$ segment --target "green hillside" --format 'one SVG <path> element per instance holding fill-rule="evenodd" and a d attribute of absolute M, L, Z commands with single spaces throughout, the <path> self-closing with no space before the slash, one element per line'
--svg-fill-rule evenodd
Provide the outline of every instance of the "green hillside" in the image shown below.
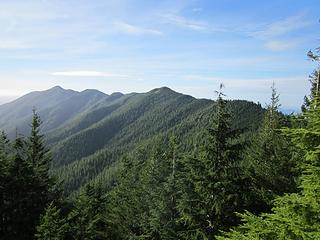
<path fill-rule="evenodd" d="M 173 133 L 180 137 L 186 149 L 190 149 L 194 137 L 201 135 L 201 131 L 210 121 L 209 114 L 213 101 L 205 99 L 197 99 L 174 91 L 166 87 L 158 88 L 146 93 L 137 93 L 127 94 L 115 93 L 107 95 L 96 90 L 87 90 L 80 92 L 55 87 L 46 91 L 31 93 L 13 102 L 0 107 L 3 114 L 0 119 L 1 127 L 12 137 L 17 127 L 19 133 L 25 134 L 29 132 L 32 108 L 35 107 L 42 120 L 42 131 L 47 137 L 47 143 L 51 145 L 53 158 L 52 169 L 63 180 L 66 194 L 76 191 L 90 181 L 95 181 L 97 176 L 106 186 L 110 185 L 121 158 L 140 146 L 150 143 L 159 136 L 166 136 Z M 236 117 L 233 122 L 234 127 L 244 128 L 248 130 L 254 130 L 258 128 L 262 118 L 263 110 L 259 105 L 246 101 L 237 100 L 228 102 L 228 106 L 234 113 Z M 9 123 L 4 122 L 7 116 L 17 116 Z M 9 113 L 9 108 L 15 109 Z M 45 105 L 40 101 L 46 101 Z"/>

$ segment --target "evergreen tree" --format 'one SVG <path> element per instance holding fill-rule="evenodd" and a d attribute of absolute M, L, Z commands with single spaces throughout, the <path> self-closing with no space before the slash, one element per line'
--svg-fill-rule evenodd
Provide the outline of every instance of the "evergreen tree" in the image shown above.
<path fill-rule="evenodd" d="M 297 152 L 295 148 L 285 136 L 283 136 L 279 130 L 283 126 L 281 121 L 282 117 L 278 111 L 280 106 L 279 101 L 279 97 L 273 84 L 272 89 L 271 103 L 267 107 L 264 119 L 262 126 L 254 137 L 250 147 L 246 150 L 245 163 L 246 167 L 249 172 L 254 186 L 255 200 L 255 206 L 252 206 L 252 210 L 256 213 L 270 211 L 271 203 L 275 196 L 290 192 L 296 191 L 296 179 L 297 174 L 296 159 Z"/>
<path fill-rule="evenodd" d="M 13 144 L 13 152 L 10 161 L 8 172 L 8 180 L 5 191 L 4 190 L 6 204 L 4 208 L 5 214 L 5 232 L 3 236 L 4 239 L 33 239 L 35 227 L 37 223 L 39 216 L 34 213 L 33 209 L 35 205 L 33 200 L 36 199 L 36 193 L 34 183 L 36 181 L 33 169 L 27 160 L 25 143 L 21 137 L 17 137 Z"/>
<path fill-rule="evenodd" d="M 243 143 L 239 139 L 240 130 L 231 128 L 231 116 L 226 107 L 226 102 L 223 98 L 223 94 L 219 91 L 215 111 L 215 115 L 211 124 L 207 132 L 205 144 L 194 157 L 187 157 L 185 165 L 185 174 L 183 195 L 179 205 L 179 209 L 182 214 L 182 221 L 189 225 L 188 229 L 181 236 L 187 238 L 198 239 L 213 239 L 213 237 L 219 230 L 227 228 L 238 223 L 238 220 L 234 213 L 236 211 L 242 211 L 247 203 L 247 179 L 242 173 L 241 167 Z"/>
<path fill-rule="evenodd" d="M 45 157 L 46 151 L 43 142 L 43 136 L 39 135 L 40 121 L 38 115 L 34 112 L 31 137 L 27 139 L 17 135 L 15 141 L 9 141 L 3 133 L 0 136 L 0 186 L 1 190 L 0 197 L 0 207 L 1 225 L 0 230 L 2 239 L 34 239 L 35 229 L 39 222 L 40 216 L 47 206 L 49 199 L 50 189 L 53 185 L 53 181 L 49 176 L 48 164 L 50 159 Z"/>
<path fill-rule="evenodd" d="M 67 234 L 68 230 L 68 224 L 65 218 L 62 217 L 60 209 L 59 209 L 51 203 L 47 208 L 45 214 L 41 216 L 40 224 L 37 228 L 36 239 L 41 240 L 62 240 L 66 239 Z"/>
<path fill-rule="evenodd" d="M 9 142 L 10 142 L 4 132 L 1 132 L 0 135 L 0 235 L 3 237 L 6 231 L 6 215 L 5 210 L 7 203 L 5 199 L 6 198 L 5 193 L 7 189 L 8 179 L 9 171 L 8 173 L 9 167 L 9 157 L 8 157 L 10 150 Z"/>
<path fill-rule="evenodd" d="M 73 209 L 69 215 L 68 220 L 70 223 L 71 230 L 71 234 L 75 240 L 82 240 L 98 240 L 109 239 L 110 235 L 108 233 L 107 228 L 107 224 L 104 219 L 105 203 L 104 195 L 100 187 L 95 188 L 91 185 L 87 185 L 83 193 L 82 193 L 76 198 Z"/>
<path fill-rule="evenodd" d="M 180 224 L 178 223 L 179 215 L 177 207 L 178 189 L 178 181 L 177 177 L 180 166 L 177 145 L 175 137 L 170 137 L 168 144 L 157 144 L 152 157 L 148 164 L 143 170 L 142 184 L 148 197 L 147 198 L 147 203 L 149 206 L 150 212 L 145 220 L 144 239 L 161 239 L 165 240 L 174 239 L 178 239 L 178 233 L 181 228 Z"/>
<path fill-rule="evenodd" d="M 34 194 L 32 199 L 29 200 L 32 201 L 32 214 L 34 217 L 36 227 L 39 223 L 40 217 L 50 202 L 59 200 L 60 196 L 59 193 L 55 187 L 55 182 L 54 178 L 50 175 L 49 170 L 51 159 L 49 152 L 45 145 L 44 137 L 41 133 L 41 120 L 39 116 L 33 108 L 33 115 L 31 127 L 31 132 L 29 136 L 26 141 L 27 149 L 27 158 L 28 164 L 32 167 L 34 175 L 33 186 L 33 190 Z"/>
<path fill-rule="evenodd" d="M 150 215 L 150 211 L 149 200 L 150 194 L 147 190 L 144 179 L 143 181 L 144 170 L 150 156 L 148 156 L 146 148 L 140 147 L 133 153 L 122 159 L 122 165 L 116 187 L 111 192 L 107 194 L 107 207 L 106 218 L 109 218 L 113 226 L 113 235 L 119 239 L 137 239 L 142 238 L 148 225 L 146 223 Z"/>

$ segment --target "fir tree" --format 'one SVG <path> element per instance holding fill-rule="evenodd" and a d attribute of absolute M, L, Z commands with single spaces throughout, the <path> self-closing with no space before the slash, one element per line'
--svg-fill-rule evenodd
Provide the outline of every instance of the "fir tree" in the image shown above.
<path fill-rule="evenodd" d="M 8 180 L 7 187 L 5 190 L 5 197 L 6 205 L 4 210 L 6 222 L 5 225 L 6 230 L 3 236 L 4 239 L 33 239 L 35 227 L 40 216 L 33 212 L 34 205 L 34 199 L 36 199 L 36 189 L 34 184 L 36 180 L 33 169 L 27 160 L 25 143 L 21 137 L 17 137 L 13 144 L 13 152 L 8 171 Z"/>
<path fill-rule="evenodd" d="M 239 221 L 233 212 L 240 211 L 246 206 L 246 188 L 248 184 L 245 176 L 242 175 L 241 166 L 243 142 L 239 141 L 239 135 L 240 131 L 231 127 L 231 116 L 226 107 L 226 102 L 223 98 L 223 94 L 219 91 L 217 100 L 214 117 L 206 137 L 206 143 L 194 157 L 188 157 L 185 166 L 185 175 L 188 177 L 183 180 L 185 185 L 184 192 L 182 199 L 179 204 L 179 208 L 182 213 L 182 219 L 189 227 L 182 236 L 186 239 L 191 234 L 192 239 L 213 239 L 213 236 L 221 229 L 225 229 L 235 224 Z"/>
<path fill-rule="evenodd" d="M 61 212 L 52 202 L 47 208 L 45 212 L 46 213 L 42 215 L 40 222 L 40 224 L 37 228 L 36 239 L 41 240 L 62 240 L 67 239 L 68 225 L 67 220 L 61 216 Z"/>
<path fill-rule="evenodd" d="M 178 174 L 180 161 L 175 137 L 170 137 L 168 144 L 162 144 L 160 143 L 156 145 L 153 155 L 147 166 L 143 169 L 144 175 L 142 179 L 142 184 L 148 197 L 147 198 L 147 202 L 149 206 L 150 212 L 147 217 L 145 223 L 146 228 L 145 229 L 144 239 L 161 239 L 166 240 L 178 238 L 178 233 L 181 228 L 180 224 L 178 223 L 179 213 L 177 208 L 178 188 Z M 162 139 L 163 142 L 166 139 Z"/>
<path fill-rule="evenodd" d="M 246 151 L 245 162 L 246 167 L 249 172 L 254 186 L 255 202 L 251 209 L 256 213 L 270 211 L 271 203 L 275 196 L 290 192 L 296 191 L 296 181 L 297 172 L 296 159 L 297 152 L 295 148 L 286 137 L 281 134 L 279 130 L 282 126 L 281 120 L 282 116 L 278 111 L 280 106 L 279 101 L 279 97 L 273 84 L 272 89 L 271 103 L 267 106 L 263 124 L 255 136 L 250 146 Z"/>
<path fill-rule="evenodd" d="M 5 201 L 6 196 L 5 192 L 6 192 L 8 187 L 7 186 L 9 178 L 9 171 L 8 173 L 9 167 L 9 157 L 8 157 L 10 150 L 9 142 L 10 142 L 4 132 L 1 132 L 0 135 L 0 235 L 3 237 L 6 231 L 6 215 L 5 210 L 7 203 L 6 199 Z"/>
<path fill-rule="evenodd" d="M 95 188 L 91 185 L 87 185 L 83 193 L 80 194 L 76 199 L 73 209 L 68 218 L 70 223 L 71 230 L 71 234 L 74 239 L 81 240 L 81 239 L 86 240 L 100 240 L 109 239 L 107 224 L 104 217 L 105 206 L 105 202 L 104 195 L 101 188 L 99 186 Z"/>

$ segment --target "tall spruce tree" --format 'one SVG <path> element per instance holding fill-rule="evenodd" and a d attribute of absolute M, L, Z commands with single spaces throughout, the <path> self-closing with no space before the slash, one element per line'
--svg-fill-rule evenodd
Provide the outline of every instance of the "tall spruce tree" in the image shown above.
<path fill-rule="evenodd" d="M 33 202 L 33 214 L 36 220 L 36 225 L 39 225 L 40 216 L 44 211 L 50 202 L 54 201 L 59 199 L 59 193 L 60 192 L 56 191 L 54 178 L 50 175 L 49 170 L 51 161 L 51 157 L 49 151 L 45 146 L 44 137 L 41 133 L 41 125 L 42 123 L 40 117 L 33 108 L 33 116 L 31 126 L 31 131 L 30 136 L 26 139 L 27 151 L 27 160 L 29 164 L 32 168 L 34 173 L 34 187 L 33 191 L 35 192 L 33 199 L 29 200 Z"/>
<path fill-rule="evenodd" d="M 252 142 L 246 151 L 245 160 L 246 169 L 250 172 L 251 179 L 254 186 L 255 200 L 255 206 L 252 206 L 252 210 L 256 213 L 270 211 L 271 207 L 271 203 L 275 196 L 290 192 L 296 191 L 296 180 L 297 174 L 296 159 L 295 159 L 298 154 L 295 148 L 286 137 L 281 134 L 280 129 L 282 126 L 282 116 L 279 112 L 279 97 L 273 84 L 272 89 L 271 102 L 267 107 L 262 126 L 254 137 Z"/>
<path fill-rule="evenodd" d="M 4 190 L 6 204 L 4 209 L 5 213 L 5 229 L 3 239 L 33 239 L 35 227 L 40 216 L 33 212 L 33 209 L 35 205 L 34 201 L 37 195 L 35 183 L 37 181 L 32 167 L 27 160 L 25 143 L 23 139 L 18 136 L 13 143 L 12 152 L 8 172 L 8 180 L 5 191 Z"/>
<path fill-rule="evenodd" d="M 35 112 L 32 123 L 32 130 L 30 138 L 23 138 L 17 134 L 15 141 L 9 141 L 3 133 L 0 136 L 0 166 L 1 170 L 0 177 L 0 186 L 1 190 L 0 199 L 0 205 L 1 225 L 0 230 L 2 239 L 34 239 L 35 229 L 39 222 L 40 216 L 46 208 L 49 201 L 50 189 L 53 184 L 52 180 L 49 176 L 48 168 L 50 158 L 46 158 L 47 151 L 45 149 L 43 141 L 43 136 L 39 135 L 41 120 Z"/>
<path fill-rule="evenodd" d="M 65 219 L 62 215 L 61 217 L 61 212 L 52 202 L 47 208 L 45 212 L 41 217 L 40 224 L 37 228 L 37 232 L 35 236 L 37 240 L 62 240 L 67 239 L 68 225 L 66 218 Z"/>
<path fill-rule="evenodd" d="M 172 136 L 169 140 L 169 142 L 164 144 L 159 143 L 155 147 L 153 155 L 144 169 L 142 173 L 142 185 L 147 196 L 147 202 L 150 212 L 147 214 L 144 225 L 145 225 L 143 239 L 157 239 L 161 240 L 178 239 L 178 233 L 181 227 L 178 221 L 179 214 L 177 208 L 178 186 L 177 174 L 179 170 L 179 164 L 180 164 L 177 146 L 176 138 Z M 162 139 L 163 143 L 166 139 Z"/>
<path fill-rule="evenodd" d="M 186 158 L 185 169 L 184 188 L 181 200 L 179 203 L 179 209 L 182 214 L 182 220 L 188 225 L 188 229 L 182 233 L 181 237 L 189 239 L 212 239 L 219 230 L 227 228 L 238 223 L 238 220 L 234 212 L 243 210 L 247 203 L 247 179 L 242 173 L 241 167 L 243 143 L 239 139 L 240 130 L 232 128 L 231 121 L 232 118 L 226 106 L 226 100 L 223 99 L 223 94 L 220 89 L 214 110 L 213 119 L 205 137 L 206 142 L 195 156 Z"/>
<path fill-rule="evenodd" d="M 112 235 L 108 231 L 107 220 L 104 215 L 105 211 L 105 197 L 100 186 L 95 187 L 91 185 L 87 185 L 82 193 L 77 197 L 75 201 L 74 206 L 68 217 L 72 238 L 78 240 L 97 240 L 112 239 Z"/>
<path fill-rule="evenodd" d="M 145 224 L 150 214 L 150 207 L 148 203 L 150 197 L 143 179 L 144 171 L 149 157 L 145 148 L 139 147 L 135 152 L 127 156 L 122 159 L 122 168 L 121 168 L 117 184 L 113 190 L 107 194 L 107 207 L 106 217 L 112 220 L 114 239 L 141 239 L 145 232 L 146 226 Z"/>

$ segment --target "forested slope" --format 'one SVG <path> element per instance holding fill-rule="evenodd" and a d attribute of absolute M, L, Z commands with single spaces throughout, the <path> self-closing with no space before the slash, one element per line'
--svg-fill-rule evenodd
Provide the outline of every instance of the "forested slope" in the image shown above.
<path fill-rule="evenodd" d="M 80 92 L 55 87 L 46 91 L 31 93 L 11 103 L 0 107 L 5 115 L 9 108 L 21 109 L 15 106 L 23 103 L 24 112 L 16 111 L 10 113 L 20 117 L 15 121 L 6 124 L 4 117 L 0 118 L 3 122 L 2 128 L 12 136 L 17 128 L 19 133 L 26 134 L 29 130 L 29 124 L 32 114 L 32 108 L 35 107 L 42 120 L 42 132 L 46 134 L 47 143 L 51 145 L 53 158 L 52 169 L 60 176 L 64 183 L 66 194 L 79 189 L 84 184 L 94 180 L 97 176 L 108 187 L 112 182 L 111 176 L 115 176 L 118 163 L 121 158 L 138 147 L 149 143 L 158 137 L 173 133 L 181 138 L 186 151 L 190 151 L 193 137 L 201 134 L 202 129 L 210 122 L 209 114 L 213 101 L 205 99 L 197 99 L 174 91 L 166 87 L 158 88 L 145 93 L 137 93 L 127 94 L 115 93 L 107 95 L 96 90 L 87 90 Z M 236 116 L 233 122 L 234 127 L 254 130 L 258 128 L 262 118 L 263 110 L 260 105 L 247 101 L 237 100 L 227 102 L 228 106 Z M 46 105 L 41 103 L 47 95 Z"/>

